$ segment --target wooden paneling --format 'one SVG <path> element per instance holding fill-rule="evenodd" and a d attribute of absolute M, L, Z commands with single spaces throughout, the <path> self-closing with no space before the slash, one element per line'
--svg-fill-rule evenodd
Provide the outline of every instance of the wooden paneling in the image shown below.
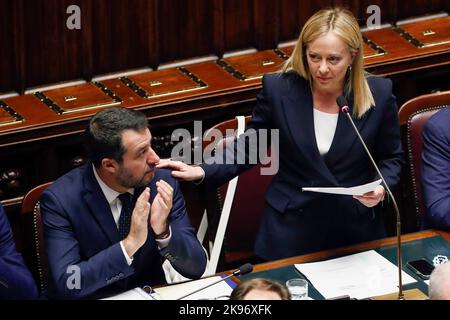
<path fill-rule="evenodd" d="M 0 36 L 2 47 L 0 51 L 0 93 L 8 92 L 13 90 L 15 86 L 15 81 L 16 77 L 15 72 L 16 57 L 14 55 L 16 44 L 14 40 L 14 35 L 17 34 L 14 11 L 13 0 L 6 0 L 4 1 L 0 1 L 0 12 L 2 12 L 2 25 L 7 27 L 0 27 Z M 3 14 L 7 12 L 11 14 Z"/>
<path fill-rule="evenodd" d="M 333 5 L 333 1 L 331 0 L 320 0 L 316 1 L 300 1 L 299 4 L 299 11 L 300 9 L 299 16 L 299 25 L 303 26 L 303 25 L 308 19 L 314 13 L 322 8 L 329 7 Z"/>
<path fill-rule="evenodd" d="M 436 12 L 441 10 L 445 10 L 445 7 L 449 8 L 448 1 L 434 0 L 416 0 L 412 1 L 397 1 L 397 14 L 396 19 L 399 20 L 419 15 L 423 15 L 432 12 Z"/>
<path fill-rule="evenodd" d="M 276 48 L 279 41 L 279 24 L 280 26 L 279 18 L 280 14 L 279 13 L 279 2 L 271 0 L 255 0 L 254 3 L 254 45 L 258 50 L 262 50 L 267 49 Z"/>
<path fill-rule="evenodd" d="M 151 41 L 148 36 L 148 25 L 149 21 L 148 12 L 148 1 L 144 0 L 122 1 L 124 0 L 97 0 L 91 2 L 92 10 L 91 17 L 92 21 L 93 71 L 94 74 L 100 74 L 133 68 L 142 67 L 148 64 L 148 59 L 149 55 L 148 51 L 149 47 L 147 43 Z"/>
<path fill-rule="evenodd" d="M 17 0 L 2 0 L 0 4 L 3 22 L 0 31 L 0 40 L 4 48 L 0 54 L 0 92 L 14 91 L 21 92 L 31 87 L 82 78 L 88 81 L 96 75 L 149 66 L 156 69 L 160 64 L 183 59 L 214 54 L 220 57 L 226 52 L 251 48 L 262 50 L 275 48 L 279 42 L 293 40 L 298 37 L 301 27 L 312 14 L 321 8 L 334 5 L 345 6 L 358 16 L 360 23 L 364 27 L 369 16 L 366 12 L 368 5 L 378 5 L 381 10 L 381 22 L 392 22 L 409 17 L 438 12 L 443 10 L 450 11 L 450 2 L 445 0 L 418 0 L 405 2 L 400 0 L 323 0 L 313 1 L 291 0 L 135 0 L 37 0 L 33 1 Z M 70 30 L 66 28 L 66 21 L 69 16 L 66 12 L 67 6 L 76 4 L 81 8 L 81 30 Z"/>
<path fill-rule="evenodd" d="M 151 68 L 156 69 L 159 64 L 160 58 L 160 51 L 159 44 L 160 40 L 159 31 L 159 8 L 157 0 L 148 0 L 147 13 L 148 24 L 147 25 L 148 30 L 147 31 L 147 41 L 148 59 L 148 63 Z"/>
<path fill-rule="evenodd" d="M 70 0 L 36 0 L 34 1 L 25 1 L 23 5 L 23 20 L 25 67 L 25 83 L 26 87 L 33 87 L 41 84 L 50 83 L 66 80 L 82 78 L 82 71 L 81 32 L 78 30 L 69 30 L 66 26 L 66 20 L 69 16 L 66 12 L 68 5 L 80 5 L 80 1 Z"/>
<path fill-rule="evenodd" d="M 224 27 L 224 51 L 230 51 L 247 48 L 255 46 L 254 37 L 254 19 L 253 0 L 225 0 L 224 3 L 223 13 Z"/>
<path fill-rule="evenodd" d="M 298 1 L 294 0 L 285 0 L 280 2 L 279 13 L 279 38 L 280 42 L 293 40 L 299 37 L 300 31 L 300 22 L 299 18 L 300 10 L 300 5 Z"/>
<path fill-rule="evenodd" d="M 161 63 L 198 56 L 207 55 L 213 51 L 213 2 L 205 2 L 201 0 L 184 1 L 170 0 L 159 2 L 159 37 L 161 52 Z"/>
<path fill-rule="evenodd" d="M 81 44 L 82 74 L 83 78 L 87 81 L 91 80 L 93 76 L 93 53 L 92 20 L 92 1 L 88 0 L 82 0 L 81 5 L 82 10 L 81 29 L 81 36 L 82 40 Z"/>

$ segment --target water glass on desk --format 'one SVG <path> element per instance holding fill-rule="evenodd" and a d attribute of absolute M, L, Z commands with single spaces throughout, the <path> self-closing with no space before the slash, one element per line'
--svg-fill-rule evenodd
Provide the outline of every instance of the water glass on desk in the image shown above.
<path fill-rule="evenodd" d="M 308 298 L 308 284 L 307 280 L 299 278 L 293 278 L 295 279 L 290 279 L 286 282 L 286 286 L 289 291 L 291 295 L 291 300 L 307 300 Z"/>

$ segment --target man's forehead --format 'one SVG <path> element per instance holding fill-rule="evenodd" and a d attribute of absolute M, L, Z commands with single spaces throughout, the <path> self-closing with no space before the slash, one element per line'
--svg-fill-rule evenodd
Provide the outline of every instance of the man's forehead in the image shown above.
<path fill-rule="evenodd" d="M 141 131 L 132 130 L 128 129 L 129 130 L 124 130 L 121 135 L 122 139 L 122 143 L 125 147 L 129 148 L 133 148 L 133 147 L 137 148 L 141 146 L 142 145 L 147 145 L 151 139 L 152 137 L 150 132 L 148 128 L 145 129 Z"/>

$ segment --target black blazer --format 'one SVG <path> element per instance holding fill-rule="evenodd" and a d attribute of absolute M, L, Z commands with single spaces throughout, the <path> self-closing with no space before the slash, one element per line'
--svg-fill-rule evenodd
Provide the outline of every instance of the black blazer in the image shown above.
<path fill-rule="evenodd" d="M 0 203 L 0 300 L 29 299 L 38 299 L 38 291 L 33 278 L 30 272 L 27 268 L 24 262 L 21 254 L 17 252 L 13 237 L 13 234 L 6 215 Z"/>
<path fill-rule="evenodd" d="M 345 114 L 339 113 L 335 134 L 329 152 L 323 157 L 319 154 L 314 131 L 313 108 L 312 94 L 309 82 L 294 73 L 267 74 L 262 79 L 263 87 L 257 98 L 257 104 L 253 112 L 253 117 L 247 129 L 279 129 L 279 169 L 265 195 L 266 203 L 279 213 L 305 208 L 314 200 L 319 201 L 325 195 L 311 192 L 302 192 L 302 187 L 322 187 L 355 186 L 373 181 L 379 178 Z M 373 76 L 367 79 L 376 104 L 360 119 L 353 118 L 360 132 L 386 180 L 390 187 L 398 183 L 403 161 L 403 154 L 401 145 L 396 100 L 392 93 L 392 84 L 390 80 Z M 252 166 L 251 165 L 213 164 L 202 164 L 205 174 L 204 184 L 206 188 L 215 188 Z M 346 205 L 355 205 L 356 200 L 348 196 L 335 196 Z M 351 110 L 353 106 L 352 94 L 348 98 Z"/>
<path fill-rule="evenodd" d="M 425 205 L 427 209 L 424 224 L 426 229 L 430 227 L 450 231 L 450 132 L 449 128 L 450 124 L 450 105 L 438 112 L 429 119 L 424 128 L 423 135 L 422 172 L 422 182 Z"/>

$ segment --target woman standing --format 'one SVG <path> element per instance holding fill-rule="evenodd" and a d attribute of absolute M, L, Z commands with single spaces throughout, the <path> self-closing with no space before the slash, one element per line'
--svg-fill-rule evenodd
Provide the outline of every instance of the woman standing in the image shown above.
<path fill-rule="evenodd" d="M 340 8 L 320 10 L 310 18 L 304 26 L 291 57 L 286 63 L 281 73 L 264 75 L 262 82 L 263 87 L 257 98 L 257 104 L 248 127 L 256 130 L 265 129 L 279 129 L 279 169 L 265 195 L 266 204 L 256 243 L 255 254 L 266 260 L 273 260 L 385 237 L 384 223 L 380 213 L 380 204 L 385 194 L 384 187 L 378 186 L 374 191 L 361 196 L 329 195 L 302 191 L 302 187 L 345 187 L 358 185 L 374 181 L 379 178 L 346 116 L 340 112 L 336 102 L 337 97 L 343 95 L 347 97 L 353 119 L 389 186 L 393 186 L 398 183 L 403 161 L 396 101 L 392 93 L 392 84 L 390 80 L 368 75 L 363 68 L 363 40 L 357 21 L 350 11 Z M 201 183 L 207 188 L 213 188 L 222 184 L 251 166 L 240 164 L 203 164 L 199 166 L 189 166 L 180 162 L 169 161 L 160 163 L 159 167 L 171 167 L 173 176 L 190 181 L 203 179 Z"/>

